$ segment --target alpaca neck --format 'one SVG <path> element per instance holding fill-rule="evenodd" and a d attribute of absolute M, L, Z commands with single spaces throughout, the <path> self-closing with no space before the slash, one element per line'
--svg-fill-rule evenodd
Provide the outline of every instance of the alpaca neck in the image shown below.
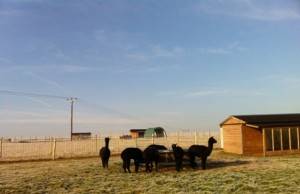
<path fill-rule="evenodd" d="M 210 155 L 212 151 L 213 147 L 213 143 L 209 143 L 208 146 L 208 155 Z"/>
<path fill-rule="evenodd" d="M 108 148 L 109 146 L 109 142 L 107 140 L 105 143 L 105 147 Z"/>

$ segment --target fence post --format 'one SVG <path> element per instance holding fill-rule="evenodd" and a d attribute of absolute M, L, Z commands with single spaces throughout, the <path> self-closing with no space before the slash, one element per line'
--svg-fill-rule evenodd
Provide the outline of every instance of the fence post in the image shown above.
<path fill-rule="evenodd" d="M 119 155 L 120 151 L 120 138 L 117 138 L 117 152 Z"/>
<path fill-rule="evenodd" d="M 0 158 L 2 158 L 2 157 L 3 153 L 2 155 L 3 151 L 3 136 L 0 141 Z"/>
<path fill-rule="evenodd" d="M 179 131 L 177 131 L 177 144 L 179 144 Z"/>
<path fill-rule="evenodd" d="M 136 136 L 135 139 L 135 146 L 138 147 L 137 138 Z"/>
<path fill-rule="evenodd" d="M 96 153 L 97 155 L 98 149 L 98 142 L 97 144 L 98 139 L 97 138 L 97 133 L 95 136 L 95 143 Z"/>
<path fill-rule="evenodd" d="M 56 140 L 57 139 L 53 138 L 52 145 L 52 160 L 55 160 L 56 148 Z"/>
<path fill-rule="evenodd" d="M 154 144 L 154 135 L 152 133 L 152 144 Z"/>
<path fill-rule="evenodd" d="M 194 138 L 194 144 L 197 144 L 197 131 L 195 129 Z"/>

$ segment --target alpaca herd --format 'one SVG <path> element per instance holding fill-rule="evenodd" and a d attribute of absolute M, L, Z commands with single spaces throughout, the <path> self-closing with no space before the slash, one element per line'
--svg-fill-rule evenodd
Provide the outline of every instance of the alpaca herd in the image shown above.
<path fill-rule="evenodd" d="M 131 173 L 130 168 L 130 161 L 133 160 L 135 167 L 135 172 L 138 172 L 141 163 L 145 163 L 146 172 L 152 172 L 153 168 L 153 162 L 155 165 L 155 170 L 158 171 L 158 164 L 160 160 L 160 151 L 165 150 L 169 150 L 165 146 L 161 145 L 152 144 L 147 147 L 144 151 L 138 148 L 127 148 L 123 150 L 121 154 L 121 158 L 123 162 L 123 169 L 125 173 L 127 172 Z M 200 145 L 192 145 L 185 151 L 179 146 L 175 144 L 172 144 L 172 148 L 173 154 L 175 161 L 176 171 L 180 171 L 182 168 L 182 163 L 185 155 L 189 158 L 190 165 L 192 168 L 196 168 L 197 164 L 195 161 L 196 157 L 201 158 L 201 163 L 202 169 L 206 169 L 206 164 L 207 158 L 211 153 L 213 148 L 213 144 L 218 142 L 211 136 L 208 141 L 208 146 Z M 109 140 L 108 136 L 105 140 L 105 147 L 101 148 L 99 153 L 102 163 L 103 168 L 108 168 L 108 163 L 110 155 L 109 144 Z"/>

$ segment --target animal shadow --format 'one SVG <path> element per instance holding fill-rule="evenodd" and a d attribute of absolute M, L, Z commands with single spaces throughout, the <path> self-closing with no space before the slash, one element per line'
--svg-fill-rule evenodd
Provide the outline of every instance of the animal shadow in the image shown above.
<path fill-rule="evenodd" d="M 251 163 L 251 161 L 241 160 L 232 160 L 228 161 L 224 160 L 209 160 L 207 163 L 207 169 L 212 169 L 228 167 L 244 165 Z"/>

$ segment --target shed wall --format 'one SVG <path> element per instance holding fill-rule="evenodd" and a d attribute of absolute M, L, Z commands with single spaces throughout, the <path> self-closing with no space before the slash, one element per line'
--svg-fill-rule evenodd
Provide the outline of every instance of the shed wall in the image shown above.
<path fill-rule="evenodd" d="M 139 136 L 138 132 L 130 132 L 131 137 L 134 138 L 138 138 Z"/>
<path fill-rule="evenodd" d="M 223 131 L 223 135 L 224 151 L 226 152 L 239 154 L 243 154 L 243 150 L 242 135 L 242 124 L 226 124 L 222 126 Z"/>
<path fill-rule="evenodd" d="M 254 128 L 247 126 L 242 126 L 243 133 L 242 131 L 243 137 L 243 154 L 262 154 L 263 152 L 263 142 L 262 131 L 256 128 Z"/>

